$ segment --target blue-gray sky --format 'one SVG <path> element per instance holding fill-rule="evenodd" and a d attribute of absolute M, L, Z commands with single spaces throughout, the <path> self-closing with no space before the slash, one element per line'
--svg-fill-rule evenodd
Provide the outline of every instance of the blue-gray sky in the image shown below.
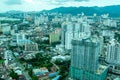
<path fill-rule="evenodd" d="M 64 6 L 66 7 L 73 6 L 77 7 L 82 6 L 103 6 L 116 5 L 120 5 L 120 0 L 0 0 L 0 12 L 4 12 L 6 11 L 13 10 L 28 11 L 40 11 L 45 9 L 47 10 L 58 7 Z"/>

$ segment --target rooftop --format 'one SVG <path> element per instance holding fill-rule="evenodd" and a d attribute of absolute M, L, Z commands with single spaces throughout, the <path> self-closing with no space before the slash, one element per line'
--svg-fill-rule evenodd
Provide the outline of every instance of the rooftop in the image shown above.
<path fill-rule="evenodd" d="M 100 65 L 99 66 L 99 67 L 97 71 L 96 70 L 96 74 L 100 75 L 101 74 L 108 68 L 108 66 Z"/>

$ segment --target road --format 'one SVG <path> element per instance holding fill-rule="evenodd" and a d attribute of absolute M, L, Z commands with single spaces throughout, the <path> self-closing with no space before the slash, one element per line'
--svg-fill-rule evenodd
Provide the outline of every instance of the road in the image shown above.
<path fill-rule="evenodd" d="M 18 60 L 15 56 L 14 57 L 11 51 L 8 52 L 11 52 L 11 54 L 8 55 L 12 55 L 11 56 L 14 64 L 15 62 L 19 68 L 20 67 L 24 76 L 25 76 L 26 80 L 32 80 L 27 71 L 26 72 L 24 67 Z"/>
<path fill-rule="evenodd" d="M 27 71 L 25 71 L 25 69 L 23 65 L 17 60 L 16 61 L 17 65 L 21 68 L 24 76 L 25 76 L 26 80 L 32 80 Z"/>
<path fill-rule="evenodd" d="M 58 74 L 60 71 L 60 69 L 54 62 L 50 61 L 58 70 Z"/>

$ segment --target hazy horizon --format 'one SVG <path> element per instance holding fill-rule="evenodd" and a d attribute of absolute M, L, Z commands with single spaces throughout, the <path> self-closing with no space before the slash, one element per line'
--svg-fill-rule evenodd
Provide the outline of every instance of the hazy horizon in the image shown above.
<path fill-rule="evenodd" d="M 0 13 L 2 12 L 11 11 L 9 10 L 22 11 L 26 11 L 24 12 L 31 11 L 36 11 L 49 10 L 54 8 L 63 7 L 72 7 L 70 6 L 74 7 L 78 7 L 80 6 L 89 7 L 96 6 L 101 7 L 115 5 L 120 5 L 120 1 L 118 0 L 110 0 L 112 1 L 104 0 L 98 0 L 100 1 L 96 0 L 1 0 L 0 5 L 1 5 L 0 9 Z"/>

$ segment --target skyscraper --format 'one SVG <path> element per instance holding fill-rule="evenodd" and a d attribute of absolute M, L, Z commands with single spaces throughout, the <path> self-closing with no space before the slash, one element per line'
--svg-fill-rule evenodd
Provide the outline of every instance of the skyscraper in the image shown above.
<path fill-rule="evenodd" d="M 116 43 L 115 40 L 111 40 L 110 42 L 111 43 L 107 45 L 107 62 L 109 62 L 111 64 L 116 64 L 120 65 L 120 45 L 117 41 Z"/>
<path fill-rule="evenodd" d="M 62 30 L 61 43 L 65 48 L 66 49 L 71 49 L 71 45 L 72 47 L 71 42 L 73 38 L 77 38 L 80 37 L 81 32 L 82 33 L 86 33 L 84 34 L 90 35 L 90 25 L 88 23 L 84 22 L 80 23 L 81 22 L 66 22 L 62 24 Z"/>
<path fill-rule="evenodd" d="M 119 74 L 120 74 L 120 43 L 119 43 L 113 39 L 113 41 L 112 39 L 108 45 L 107 43 L 107 56 L 106 60 L 109 64 L 111 67 L 112 72 Z"/>
<path fill-rule="evenodd" d="M 71 61 L 70 76 L 75 80 L 105 80 L 106 75 L 107 71 L 107 67 L 102 65 L 99 65 L 98 60 L 99 55 L 101 52 L 101 48 L 100 44 L 101 46 L 100 39 L 97 37 L 90 37 L 88 38 L 80 38 L 72 40 L 72 46 Z"/>

